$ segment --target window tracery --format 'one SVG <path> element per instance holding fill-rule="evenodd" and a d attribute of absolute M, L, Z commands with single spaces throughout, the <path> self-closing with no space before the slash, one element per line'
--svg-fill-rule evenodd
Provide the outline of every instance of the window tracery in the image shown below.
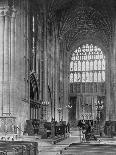
<path fill-rule="evenodd" d="M 82 45 L 82 47 L 78 47 L 78 49 L 76 49 L 72 55 L 71 61 L 70 64 L 70 83 L 76 82 L 80 82 L 81 80 L 82 84 L 84 82 L 105 82 L 105 57 L 102 51 L 99 47 L 87 44 L 86 45 Z"/>

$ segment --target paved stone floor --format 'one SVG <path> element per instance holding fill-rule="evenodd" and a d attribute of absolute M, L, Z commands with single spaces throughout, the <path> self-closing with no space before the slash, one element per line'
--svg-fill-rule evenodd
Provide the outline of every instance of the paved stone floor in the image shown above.
<path fill-rule="evenodd" d="M 48 145 L 49 145 L 48 147 L 46 143 L 43 147 L 42 144 L 40 148 L 40 144 L 39 146 L 40 142 L 38 143 L 39 155 L 57 155 L 61 153 L 63 149 L 68 147 L 70 144 L 75 143 L 79 143 L 80 141 L 80 137 L 78 136 L 74 137 L 70 137 L 58 143 L 53 145 L 52 143 L 51 147 L 49 143 Z"/>
<path fill-rule="evenodd" d="M 100 139 L 100 141 L 92 141 L 88 143 L 84 142 L 86 143 L 80 143 L 80 137 L 78 136 L 74 137 L 70 137 L 54 145 L 48 146 L 47 145 L 38 149 L 40 149 L 40 153 L 39 151 L 38 155 L 57 155 L 62 154 L 64 155 L 65 152 L 65 155 L 116 155 L 116 140 L 115 138 L 111 139 L 112 138 L 107 139 L 103 138 L 105 139 Z"/>
<path fill-rule="evenodd" d="M 38 155 L 60 155 L 58 154 L 67 155 L 116 155 L 116 138 L 101 138 L 97 140 L 99 141 L 91 141 L 88 143 L 82 143 L 80 136 L 80 134 L 78 131 L 77 133 L 73 132 L 68 138 L 54 145 L 50 144 L 47 147 L 47 143 L 43 146 L 38 146 L 40 151 L 39 151 Z M 39 141 L 38 145 L 40 143 Z"/>
<path fill-rule="evenodd" d="M 92 141 L 88 143 L 82 143 L 80 136 L 80 135 L 82 136 L 79 131 L 75 131 L 77 132 L 71 132 L 70 136 L 67 138 L 55 144 L 50 143 L 48 140 L 42 139 L 35 137 L 26 137 L 25 140 L 33 141 L 37 141 L 38 143 L 38 155 L 61 155 L 59 154 L 66 155 L 116 155 L 116 138 L 100 138 L 100 140 L 96 141 Z"/>

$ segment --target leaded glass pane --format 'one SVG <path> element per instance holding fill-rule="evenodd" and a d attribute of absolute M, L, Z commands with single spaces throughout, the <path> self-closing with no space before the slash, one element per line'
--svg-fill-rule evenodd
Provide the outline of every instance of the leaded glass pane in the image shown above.
<path fill-rule="evenodd" d="M 81 71 L 81 61 L 78 61 L 78 71 Z"/>
<path fill-rule="evenodd" d="M 70 64 L 70 71 L 73 71 L 73 61 L 71 61 Z"/>
<path fill-rule="evenodd" d="M 90 61 L 91 57 L 91 53 L 89 53 L 88 58 Z"/>
<path fill-rule="evenodd" d="M 98 49 L 97 50 L 97 46 L 96 47 L 95 45 L 94 50 L 96 53 Z"/>
<path fill-rule="evenodd" d="M 74 82 L 77 82 L 77 73 L 75 71 L 74 76 Z"/>
<path fill-rule="evenodd" d="M 94 82 L 97 82 L 97 72 L 94 72 Z"/>
<path fill-rule="evenodd" d="M 89 61 L 86 61 L 86 71 L 89 71 Z"/>
<path fill-rule="evenodd" d="M 85 61 L 83 61 L 82 64 L 82 71 L 85 71 Z"/>
<path fill-rule="evenodd" d="M 70 82 L 101 82 L 105 81 L 105 56 L 104 56 L 102 51 L 99 47 L 87 44 L 85 45 L 84 45 L 75 50 L 72 56 L 70 64 L 70 69 L 71 73 L 70 78 Z M 103 71 L 104 69 L 104 73 Z"/>
<path fill-rule="evenodd" d="M 102 63 L 102 70 L 105 70 L 105 60 L 103 58 Z"/>
<path fill-rule="evenodd" d="M 85 46 L 84 44 L 82 47 L 82 51 L 84 52 L 86 47 Z"/>
<path fill-rule="evenodd" d="M 85 72 L 82 72 L 82 82 L 85 82 L 85 78 L 86 80 L 85 76 Z"/>
<path fill-rule="evenodd" d="M 78 50 L 79 54 L 81 52 L 81 48 L 79 46 Z"/>
<path fill-rule="evenodd" d="M 77 61 L 75 61 L 74 64 L 74 71 L 77 71 Z"/>
<path fill-rule="evenodd" d="M 90 70 L 93 70 L 93 61 L 90 61 Z"/>
<path fill-rule="evenodd" d="M 86 44 L 86 52 L 89 52 L 89 46 L 90 45 Z"/>
<path fill-rule="evenodd" d="M 102 71 L 102 82 L 105 82 L 105 71 Z"/>
<path fill-rule="evenodd" d="M 94 63 L 94 70 L 97 70 L 97 60 L 95 60 Z"/>
<path fill-rule="evenodd" d="M 93 45 L 91 43 L 90 48 L 90 52 L 94 51 L 93 50 Z"/>
<path fill-rule="evenodd" d="M 96 59 L 99 59 L 99 54 L 97 54 L 96 57 Z"/>
<path fill-rule="evenodd" d="M 81 82 L 81 73 L 78 73 L 78 77 L 77 82 Z"/>
<path fill-rule="evenodd" d="M 101 70 L 101 62 L 102 64 L 101 60 L 98 60 L 98 70 Z"/>
<path fill-rule="evenodd" d="M 84 60 L 87 60 L 87 55 L 85 53 L 84 58 Z"/>
<path fill-rule="evenodd" d="M 98 72 L 98 82 L 101 82 L 101 72 Z"/>
<path fill-rule="evenodd" d="M 93 72 L 90 72 L 90 82 L 93 82 Z"/>
<path fill-rule="evenodd" d="M 70 81 L 72 84 L 73 80 L 73 73 L 71 73 L 70 76 Z"/>
<path fill-rule="evenodd" d="M 86 82 L 90 82 L 89 72 L 86 72 Z"/>
<path fill-rule="evenodd" d="M 75 60 L 78 61 L 78 55 L 76 53 Z"/>
<path fill-rule="evenodd" d="M 71 59 L 74 61 L 75 59 L 75 55 L 74 52 Z"/>

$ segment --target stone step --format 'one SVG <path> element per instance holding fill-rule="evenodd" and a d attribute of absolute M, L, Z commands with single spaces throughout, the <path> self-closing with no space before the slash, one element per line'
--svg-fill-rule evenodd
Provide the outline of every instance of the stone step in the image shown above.
<path fill-rule="evenodd" d="M 65 155 L 101 155 L 99 154 L 106 155 L 116 155 L 116 145 L 112 145 L 96 144 L 83 144 L 80 143 L 76 144 L 71 144 L 68 148 L 64 149 L 62 154 Z"/>

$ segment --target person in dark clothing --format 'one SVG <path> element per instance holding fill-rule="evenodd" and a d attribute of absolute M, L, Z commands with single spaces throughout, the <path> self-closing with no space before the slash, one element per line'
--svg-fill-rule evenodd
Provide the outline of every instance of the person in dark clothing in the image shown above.
<path fill-rule="evenodd" d="M 80 119 L 77 126 L 81 129 L 84 129 L 85 127 L 85 122 L 81 120 Z"/>
<path fill-rule="evenodd" d="M 86 123 L 85 128 L 85 137 L 86 141 L 88 141 L 92 139 L 97 140 L 97 139 L 94 134 L 94 132 L 90 123 Z"/>
<path fill-rule="evenodd" d="M 71 133 L 70 132 L 70 123 L 68 121 L 67 126 L 67 132 Z"/>

